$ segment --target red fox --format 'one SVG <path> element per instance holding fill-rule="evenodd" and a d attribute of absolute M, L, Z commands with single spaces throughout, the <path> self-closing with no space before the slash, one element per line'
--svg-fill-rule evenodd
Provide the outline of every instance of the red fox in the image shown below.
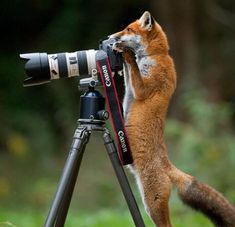
<path fill-rule="evenodd" d="M 172 183 L 176 185 L 179 196 L 183 202 L 195 209 L 200 211 L 210 218 L 215 225 L 221 227 L 235 227 L 235 208 L 218 192 L 211 187 L 201 183 L 191 176 L 177 169 L 170 161 L 167 154 L 167 150 L 164 139 L 164 130 L 166 114 L 169 102 L 176 87 L 176 75 L 174 63 L 168 52 L 169 48 L 166 36 L 161 27 L 153 18 L 149 12 L 145 12 L 141 18 L 127 26 L 124 30 L 111 35 L 111 38 L 115 38 L 117 41 L 113 48 L 123 53 L 124 60 L 125 82 L 125 94 L 123 104 L 125 121 L 134 163 L 130 167 L 135 176 L 146 210 L 157 227 L 172 227 L 169 214 L 168 201 L 171 193 Z"/>

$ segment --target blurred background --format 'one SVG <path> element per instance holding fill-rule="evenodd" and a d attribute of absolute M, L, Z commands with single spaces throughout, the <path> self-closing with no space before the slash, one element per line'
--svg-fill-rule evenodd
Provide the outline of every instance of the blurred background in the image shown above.
<path fill-rule="evenodd" d="M 167 33 L 170 46 L 170 52 L 175 61 L 178 78 L 178 86 L 170 106 L 166 128 L 166 138 L 171 160 L 181 169 L 195 176 L 203 182 L 210 184 L 224 194 L 235 205 L 235 61 L 235 0 L 182 0 L 178 1 L 168 0 L 102 0 L 98 1 L 92 0 L 1 0 L 0 5 L 0 23 L 1 27 L 0 48 L 0 226 L 35 227 L 42 226 L 55 191 L 69 149 L 79 112 L 79 97 L 82 92 L 77 89 L 79 78 L 57 80 L 45 85 L 23 88 L 22 83 L 25 77 L 24 64 L 19 58 L 19 53 L 32 52 L 44 52 L 53 53 L 98 48 L 99 40 L 108 35 L 121 30 L 128 24 L 141 16 L 145 10 L 149 10 Z M 133 226 L 133 224 L 113 171 L 104 149 L 102 137 L 98 134 L 93 134 L 85 153 L 73 199 L 70 212 L 66 226 Z M 212 226 L 203 216 L 195 213 L 181 204 L 174 190 L 171 200 L 173 226 Z M 142 212 L 143 207 L 132 176 L 128 175 Z M 146 226 L 153 226 L 145 214 Z"/>

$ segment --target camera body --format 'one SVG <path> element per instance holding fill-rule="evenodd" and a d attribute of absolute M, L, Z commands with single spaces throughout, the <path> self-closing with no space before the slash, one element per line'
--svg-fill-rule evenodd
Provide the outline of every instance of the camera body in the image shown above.
<path fill-rule="evenodd" d="M 99 49 L 105 51 L 107 53 L 109 60 L 111 68 L 111 70 L 115 72 L 122 71 L 123 69 L 123 58 L 121 53 L 116 51 L 112 48 L 115 43 L 117 43 L 117 40 L 114 38 L 107 38 L 109 39 L 105 39 L 101 41 L 100 42 Z"/>
<path fill-rule="evenodd" d="M 61 53 L 50 54 L 44 53 L 34 53 L 20 54 L 20 58 L 26 61 L 25 65 L 25 69 L 27 77 L 24 81 L 24 86 L 32 86 L 47 83 L 54 79 L 65 78 L 84 75 L 90 77 L 95 73 L 97 73 L 96 57 L 97 51 L 105 51 L 109 59 L 111 70 L 115 73 L 119 72 L 123 70 L 123 59 L 121 54 L 112 49 L 113 44 L 117 42 L 117 40 L 113 38 L 108 38 L 101 41 L 99 45 L 99 50 L 95 50 L 93 49 L 80 51 Z M 86 81 L 89 81 L 88 77 Z"/>

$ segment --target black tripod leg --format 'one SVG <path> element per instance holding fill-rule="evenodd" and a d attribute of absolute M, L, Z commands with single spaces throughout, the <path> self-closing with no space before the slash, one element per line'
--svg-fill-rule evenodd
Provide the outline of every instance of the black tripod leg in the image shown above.
<path fill-rule="evenodd" d="M 46 220 L 44 227 L 63 226 L 65 221 L 68 210 L 76 180 L 80 165 L 85 148 L 85 146 L 89 139 L 89 133 L 86 127 L 78 127 L 74 134 L 73 141 L 68 158 L 67 159 L 55 196 L 51 207 Z"/>
<path fill-rule="evenodd" d="M 133 194 L 131 189 L 129 183 L 122 166 L 119 159 L 115 145 L 112 139 L 108 130 L 106 130 L 103 135 L 104 141 L 105 146 L 111 161 L 117 177 L 123 193 L 127 203 L 136 227 L 145 227 L 145 225 L 140 212 Z"/>
<path fill-rule="evenodd" d="M 81 163 L 82 159 L 82 158 L 83 157 L 79 158 L 78 162 L 74 170 L 73 175 L 72 175 L 66 191 L 63 199 L 61 203 L 59 211 L 57 215 L 56 224 L 55 222 L 55 227 L 59 227 L 64 226 L 67 215 L 72 197 L 77 178 Z M 85 146 L 83 146 L 83 151 L 81 151 L 81 156 L 83 155 L 85 148 Z"/>

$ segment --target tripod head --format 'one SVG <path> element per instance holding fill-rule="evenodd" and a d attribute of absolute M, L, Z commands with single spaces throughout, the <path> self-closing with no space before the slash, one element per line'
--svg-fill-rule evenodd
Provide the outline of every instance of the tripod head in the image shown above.
<path fill-rule="evenodd" d="M 104 124 L 104 121 L 108 119 L 109 117 L 109 113 L 105 109 L 105 99 L 100 92 L 95 89 L 95 87 L 101 85 L 101 83 L 97 78 L 97 71 L 94 70 L 93 73 L 92 77 L 80 80 L 80 88 L 84 88 L 85 87 L 87 88 L 86 92 L 82 95 L 80 97 L 80 115 L 79 122 L 82 124 L 88 124 L 86 123 L 93 124 Z"/>

